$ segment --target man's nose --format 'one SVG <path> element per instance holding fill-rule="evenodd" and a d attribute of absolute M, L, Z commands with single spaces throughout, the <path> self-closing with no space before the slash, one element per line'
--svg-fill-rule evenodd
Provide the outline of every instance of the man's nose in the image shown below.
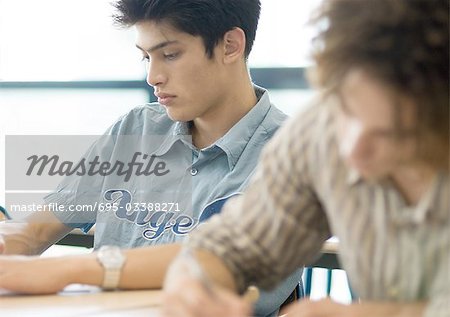
<path fill-rule="evenodd" d="M 163 73 L 162 67 L 161 67 L 155 62 L 151 60 L 147 62 L 147 75 L 146 80 L 149 85 L 153 87 L 163 84 L 165 81 L 166 76 Z"/>

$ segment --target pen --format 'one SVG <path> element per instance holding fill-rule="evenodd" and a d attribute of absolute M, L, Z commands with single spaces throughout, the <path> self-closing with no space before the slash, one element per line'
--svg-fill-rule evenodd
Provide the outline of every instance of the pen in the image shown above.
<path fill-rule="evenodd" d="M 0 206 L 0 212 L 3 213 L 7 220 L 11 220 L 11 218 L 8 213 L 6 209 L 4 207 Z"/>

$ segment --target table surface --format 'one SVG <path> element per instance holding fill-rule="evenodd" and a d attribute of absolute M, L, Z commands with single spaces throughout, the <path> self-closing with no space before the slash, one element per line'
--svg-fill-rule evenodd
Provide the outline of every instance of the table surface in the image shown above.
<path fill-rule="evenodd" d="M 0 317 L 7 317 L 77 317 L 81 316 L 92 317 L 117 317 L 121 316 L 134 317 L 156 317 L 158 312 L 158 307 L 161 301 L 161 291 L 153 290 L 126 291 L 104 292 L 97 289 L 88 288 L 84 289 L 80 285 L 80 289 L 68 290 L 55 295 L 23 296 L 25 295 L 2 294 L 2 290 L 0 290 Z"/>
<path fill-rule="evenodd" d="M 53 295 L 43 295 L 35 296 L 10 294 L 0 288 L 0 316 L 3 317 L 69 317 L 84 316 L 89 317 L 117 317 L 121 316 L 134 317 L 156 317 L 158 314 L 158 307 L 161 301 L 161 291 L 157 290 L 124 291 L 108 292 L 102 292 L 99 288 L 76 285 L 72 285 L 59 294 Z M 326 255 L 336 255 L 338 247 L 338 241 L 335 239 L 330 239 L 324 245 L 321 252 Z"/>

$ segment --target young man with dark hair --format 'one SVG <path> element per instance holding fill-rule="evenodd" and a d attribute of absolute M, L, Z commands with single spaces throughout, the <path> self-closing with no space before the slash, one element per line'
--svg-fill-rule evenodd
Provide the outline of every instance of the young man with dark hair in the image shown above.
<path fill-rule="evenodd" d="M 250 283 L 268 289 L 297 267 L 311 263 L 317 255 L 324 241 L 333 235 L 339 237 L 339 255 L 354 290 L 361 300 L 351 305 L 342 305 L 327 299 L 319 302 L 305 301 L 292 305 L 286 315 L 294 317 L 343 317 L 347 316 L 382 317 L 450 317 L 450 268 L 449 95 L 449 0 L 326 0 L 314 21 L 320 30 L 315 47 L 316 70 L 312 78 L 325 95 L 310 110 L 286 124 L 265 148 L 251 184 L 243 195 L 228 202 L 223 212 L 191 235 L 186 247 L 217 286 L 207 291 L 200 280 L 187 276 L 182 256 L 174 263 L 166 278 L 164 316 L 249 316 L 250 310 L 246 303 L 222 286 L 241 293 Z M 242 238 L 234 240 L 230 232 Z M 187 288 L 191 290 L 188 294 L 180 290 Z"/>
<path fill-rule="evenodd" d="M 89 230 L 95 222 L 95 248 L 101 251 L 88 256 L 48 259 L 19 259 L 5 256 L 0 259 L 0 287 L 31 293 L 56 292 L 69 283 L 102 285 L 106 288 L 160 288 L 168 264 L 178 251 L 178 246 L 169 244 L 181 240 L 201 222 L 219 211 L 227 199 L 242 192 L 253 170 L 262 147 L 287 117 L 270 103 L 267 91 L 252 84 L 246 63 L 255 37 L 261 3 L 257 0 L 120 0 L 114 5 L 118 10 L 114 21 L 125 27 L 135 26 L 137 33 L 137 45 L 147 63 L 147 81 L 154 89 L 158 102 L 133 109 L 115 123 L 101 140 L 90 149 L 86 161 L 99 157 L 110 163 L 119 155 L 140 147 L 146 143 L 119 142 L 123 136 L 161 136 L 161 145 L 154 153 L 156 158 L 179 170 L 175 180 L 157 183 L 154 177 L 135 177 L 124 183 L 120 177 L 104 177 L 70 176 L 61 183 L 57 191 L 46 197 L 47 206 L 55 203 L 67 206 L 100 203 L 118 204 L 118 209 L 78 213 L 51 211 L 34 216 L 25 224 L 3 224 L 0 228 L 1 248 L 5 254 L 39 254 L 74 228 Z M 274 314 L 296 287 L 301 277 L 300 269 L 272 292 L 264 294 L 257 306 L 258 314 L 265 315 Z M 165 211 L 154 206 L 141 210 L 141 203 L 155 202 L 157 196 L 168 199 L 157 203 L 178 203 L 175 199 L 187 200 L 192 206 L 185 209 Z M 187 152 L 189 163 L 183 171 L 179 169 L 182 159 L 181 152 Z M 190 182 L 193 193 L 182 192 Z M 153 247 L 122 251 L 118 248 L 135 248 L 145 246 Z M 185 135 L 192 135 L 192 141 L 186 140 Z M 139 210 L 134 210 L 135 203 L 139 205 Z"/>

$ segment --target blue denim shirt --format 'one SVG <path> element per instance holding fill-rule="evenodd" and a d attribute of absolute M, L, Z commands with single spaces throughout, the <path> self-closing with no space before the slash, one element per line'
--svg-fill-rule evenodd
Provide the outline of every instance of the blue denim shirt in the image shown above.
<path fill-rule="evenodd" d="M 159 142 L 151 153 L 172 167 L 177 176 L 166 181 L 149 177 L 133 177 L 127 183 L 116 177 L 97 177 L 69 176 L 61 183 L 56 191 L 46 197 L 46 203 L 56 202 L 60 204 L 88 204 L 92 206 L 96 203 L 97 209 L 81 213 L 55 212 L 56 217 L 69 226 L 80 228 L 86 232 L 96 223 L 94 249 L 104 245 L 115 245 L 126 248 L 181 242 L 197 225 L 220 211 L 226 200 L 241 193 L 246 186 L 254 170 L 261 150 L 286 118 L 284 114 L 270 103 L 267 91 L 255 86 L 258 103 L 222 137 L 209 147 L 202 149 L 195 148 L 189 138 L 190 122 L 174 122 L 168 117 L 164 108 L 157 103 L 147 104 L 134 109 L 120 119 L 105 133 L 107 137 L 93 145 L 86 155 L 91 159 L 97 154 L 108 162 L 124 153 L 142 147 L 143 139 L 119 142 L 119 136 L 156 136 Z M 296 272 L 272 294 L 263 293 L 260 302 L 256 307 L 256 315 L 266 316 L 276 310 L 292 291 L 300 279 L 301 272 Z M 173 204 L 186 198 L 190 207 L 169 209 L 155 208 L 156 204 L 169 203 Z M 104 204 L 102 209 L 97 207 L 102 204 L 111 203 L 117 204 L 122 209 L 105 211 Z M 149 207 L 149 201 L 156 202 Z"/>

